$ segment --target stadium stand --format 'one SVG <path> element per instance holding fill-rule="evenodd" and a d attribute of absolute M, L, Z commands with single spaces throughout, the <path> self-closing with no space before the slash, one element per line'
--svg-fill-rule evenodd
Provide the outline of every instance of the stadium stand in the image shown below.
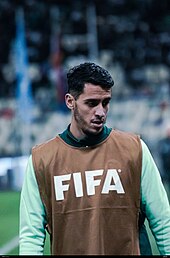
<path fill-rule="evenodd" d="M 23 138 L 30 137 L 27 143 L 27 155 L 33 145 L 48 139 L 64 129 L 69 120 L 69 113 L 65 108 L 62 89 L 66 87 L 64 79 L 66 70 L 71 66 L 82 61 L 93 60 L 106 67 L 112 74 L 115 81 L 115 87 L 108 120 L 108 124 L 114 127 L 129 131 L 133 131 L 141 135 L 149 144 L 154 154 L 157 155 L 156 147 L 159 140 L 164 136 L 165 126 L 170 120 L 170 30 L 170 2 L 166 0 L 145 0 L 141 1 L 131 0 L 106 0 L 103 5 L 103 1 L 91 0 L 85 1 L 73 0 L 52 0 L 46 1 L 26 0 L 20 1 L 0 0 L 0 31 L 1 35 L 0 42 L 0 133 L 1 137 L 0 146 L 0 157 L 16 157 L 24 155 L 22 147 Z M 23 122 L 17 118 L 16 80 L 15 65 L 17 61 L 14 57 L 15 51 L 14 45 L 16 36 L 16 11 L 20 6 L 24 13 L 26 43 L 28 52 L 29 69 L 34 104 L 32 112 L 32 121 L 26 133 L 23 127 Z"/>

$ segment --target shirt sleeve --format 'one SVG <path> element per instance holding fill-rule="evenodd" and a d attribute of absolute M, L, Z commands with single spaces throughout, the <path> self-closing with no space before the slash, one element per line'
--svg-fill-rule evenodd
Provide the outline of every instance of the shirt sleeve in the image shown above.
<path fill-rule="evenodd" d="M 39 194 L 37 182 L 36 180 L 32 162 L 32 156 L 30 156 L 28 160 L 27 168 L 26 168 L 23 185 L 22 187 L 20 199 L 20 213 L 19 236 L 19 255 L 43 255 L 45 240 L 46 236 L 46 232 L 45 228 L 46 222 L 45 210 Z"/>
<path fill-rule="evenodd" d="M 159 251 L 161 255 L 170 255 L 170 207 L 166 191 L 163 185 L 160 173 L 148 148 L 142 139 L 141 141 L 143 157 L 142 155 L 142 166 L 141 185 L 141 189 L 142 207 L 144 210 L 152 233 L 155 238 L 157 245 Z"/>

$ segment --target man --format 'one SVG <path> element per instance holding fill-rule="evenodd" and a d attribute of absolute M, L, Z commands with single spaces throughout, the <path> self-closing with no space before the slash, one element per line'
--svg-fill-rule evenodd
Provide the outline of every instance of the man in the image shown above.
<path fill-rule="evenodd" d="M 71 122 L 66 130 L 52 139 L 33 148 L 28 163 L 21 195 L 20 206 L 20 254 L 38 254 L 43 254 L 44 243 L 47 229 L 50 235 L 51 249 L 51 255 L 127 255 L 150 254 L 149 246 L 147 251 L 143 250 L 149 244 L 144 225 L 144 216 L 148 219 L 150 227 L 155 237 L 160 254 L 166 255 L 170 254 L 170 209 L 168 199 L 159 172 L 151 155 L 145 143 L 135 134 L 109 128 L 105 125 L 114 82 L 108 71 L 93 63 L 87 62 L 74 67 L 67 73 L 68 85 L 68 92 L 65 97 L 66 106 L 72 111 Z"/>

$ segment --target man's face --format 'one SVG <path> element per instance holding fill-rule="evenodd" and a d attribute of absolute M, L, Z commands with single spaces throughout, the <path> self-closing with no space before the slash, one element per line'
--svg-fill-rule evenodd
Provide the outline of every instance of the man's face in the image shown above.
<path fill-rule="evenodd" d="M 84 88 L 84 92 L 79 96 L 77 100 L 75 100 L 73 112 L 72 127 L 74 131 L 73 132 L 75 136 L 83 137 L 87 135 L 95 135 L 99 133 L 102 129 L 106 121 L 108 109 L 109 107 L 109 103 L 111 99 L 111 89 L 103 89 L 99 86 L 94 85 L 90 83 L 86 83 Z"/>

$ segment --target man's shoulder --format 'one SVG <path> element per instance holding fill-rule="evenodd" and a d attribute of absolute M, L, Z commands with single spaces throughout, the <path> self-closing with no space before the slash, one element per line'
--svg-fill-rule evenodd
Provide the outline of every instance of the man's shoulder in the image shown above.
<path fill-rule="evenodd" d="M 44 142 L 34 145 L 32 149 L 33 152 L 37 151 L 46 150 L 50 149 L 57 144 L 59 137 L 60 136 L 56 136 L 54 137 L 49 139 Z"/>
<path fill-rule="evenodd" d="M 138 139 L 138 140 L 140 139 L 140 135 L 136 133 L 133 132 L 125 131 L 118 129 L 112 129 L 112 135 L 115 136 L 122 138 L 131 139 Z"/>

